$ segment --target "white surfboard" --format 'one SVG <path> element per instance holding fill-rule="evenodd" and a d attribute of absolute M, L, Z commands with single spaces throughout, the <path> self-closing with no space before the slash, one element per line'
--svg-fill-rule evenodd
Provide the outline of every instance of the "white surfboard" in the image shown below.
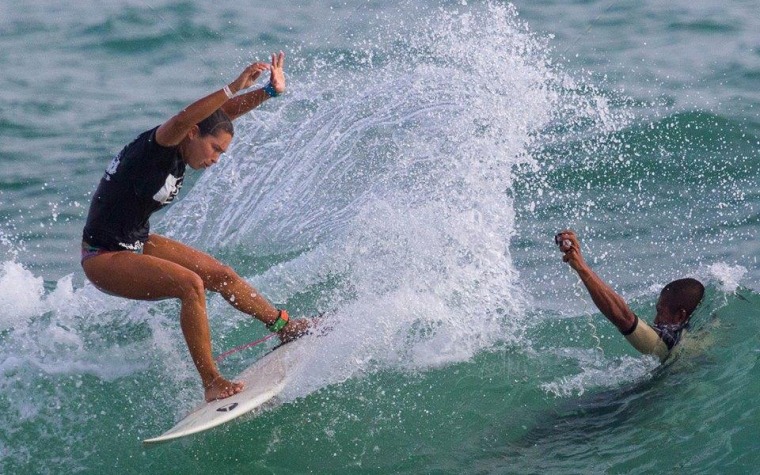
<path fill-rule="evenodd" d="M 299 360 L 298 354 L 303 352 L 308 337 L 303 337 L 299 339 L 276 348 L 251 365 L 232 381 L 242 381 L 245 387 L 241 392 L 230 397 L 202 404 L 165 433 L 157 437 L 144 440 L 144 444 L 149 444 L 167 441 L 204 431 L 222 424 L 256 409 L 279 394 L 284 389 L 292 374 L 291 368 L 293 363 Z"/>

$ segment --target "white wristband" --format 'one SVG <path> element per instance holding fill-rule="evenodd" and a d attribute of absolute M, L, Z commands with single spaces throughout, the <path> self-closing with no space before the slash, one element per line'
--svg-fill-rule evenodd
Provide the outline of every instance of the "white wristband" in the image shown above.
<path fill-rule="evenodd" d="M 228 99 L 231 99 L 234 95 L 228 85 L 225 85 L 223 89 L 223 90 L 226 95 Z"/>

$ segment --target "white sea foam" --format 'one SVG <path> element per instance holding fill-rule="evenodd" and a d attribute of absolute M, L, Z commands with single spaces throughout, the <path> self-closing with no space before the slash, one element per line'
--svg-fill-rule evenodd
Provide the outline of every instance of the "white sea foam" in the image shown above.
<path fill-rule="evenodd" d="M 615 387 L 623 383 L 651 377 L 652 372 L 659 364 L 656 358 L 645 356 L 627 356 L 611 359 L 606 358 L 603 353 L 594 349 L 587 349 L 568 348 L 555 350 L 554 352 L 565 358 L 575 360 L 579 366 L 580 371 L 572 375 L 560 377 L 552 381 L 543 383 L 539 386 L 547 393 L 562 397 L 581 395 L 589 390 L 607 387 Z"/>
<path fill-rule="evenodd" d="M 377 368 L 422 369 L 465 360 L 500 340 L 523 345 L 525 299 L 508 247 L 515 230 L 512 190 L 515 166 L 536 167 L 530 151 L 537 137 L 563 121 L 592 123 L 605 132 L 618 126 L 605 101 L 552 66 L 546 39 L 529 31 L 512 6 L 489 4 L 460 11 L 455 8 L 428 11 L 418 16 L 413 28 L 395 19 L 351 53 L 358 67 L 333 71 L 329 55 L 302 67 L 319 72 L 292 81 L 287 99 L 259 111 L 239 127 L 228 157 L 203 175 L 189 195 L 170 210 L 162 225 L 170 235 L 199 246 L 245 245 L 259 252 L 285 253 L 301 251 L 299 256 L 256 277 L 252 282 L 272 300 L 283 301 L 330 277 L 339 284 L 320 300 L 329 308 L 333 331 L 299 377 L 303 392 Z"/>
<path fill-rule="evenodd" d="M 747 272 L 746 268 L 740 265 L 732 266 L 723 262 L 720 262 L 709 265 L 707 268 L 709 275 L 719 283 L 720 287 L 723 292 L 734 292 L 738 287 L 742 279 Z"/>
<path fill-rule="evenodd" d="M 288 98 L 260 111 L 239 127 L 234 144 L 224 161 L 203 175 L 190 194 L 172 208 L 160 225 L 166 233 L 198 246 L 243 245 L 263 252 L 299 254 L 252 280 L 271 300 L 282 302 L 329 280 L 332 286 L 321 297 L 334 330 L 301 369 L 299 394 L 375 369 L 419 370 L 466 360 L 497 342 L 525 345 L 524 297 L 508 246 L 515 233 L 512 191 L 515 167 L 536 167 L 530 152 L 537 138 L 561 122 L 596 123 L 601 131 L 617 127 L 606 103 L 552 66 L 546 40 L 530 32 L 511 6 L 489 4 L 464 11 L 438 9 L 421 16 L 412 33 L 391 23 L 378 31 L 376 43 L 366 43 L 352 52 L 359 67 L 335 72 L 327 68 L 292 81 Z M 71 276 L 63 277 L 47 295 L 42 280 L 13 262 L 5 263 L 1 299 L 13 309 L 0 324 L 19 338 L 14 349 L 34 366 L 50 374 L 87 373 L 108 381 L 145 368 L 139 352 L 147 343 L 166 361 L 166 377 L 178 384 L 195 377 L 176 326 L 176 307 L 134 303 L 106 296 L 89 285 L 74 290 Z M 134 345 L 92 344 L 99 336 L 89 325 L 148 325 L 151 340 Z M 302 67 L 312 68 L 335 59 L 327 56 Z"/>
<path fill-rule="evenodd" d="M 10 329 L 20 324 L 24 324 L 26 320 L 45 311 L 48 307 L 44 300 L 44 283 L 42 278 L 35 276 L 18 263 L 11 261 L 5 261 L 0 272 L 0 307 L 4 309 L 0 316 L 0 331 Z"/>
<path fill-rule="evenodd" d="M 104 346 L 89 341 L 99 336 L 91 331 L 92 325 L 107 324 L 114 318 L 124 322 L 130 319 L 118 315 L 130 305 L 124 300 L 106 296 L 89 285 L 79 289 L 74 289 L 71 275 L 63 276 L 51 291 L 46 291 L 43 279 L 14 261 L 5 261 L 0 276 L 0 302 L 5 310 L 0 321 L 0 331 L 5 331 L 10 336 L 0 353 L 0 368 L 4 374 L 12 373 L 31 365 L 50 375 L 57 374 L 93 374 L 104 380 L 111 380 L 138 370 L 145 365 L 139 361 L 140 350 L 117 346 Z"/>

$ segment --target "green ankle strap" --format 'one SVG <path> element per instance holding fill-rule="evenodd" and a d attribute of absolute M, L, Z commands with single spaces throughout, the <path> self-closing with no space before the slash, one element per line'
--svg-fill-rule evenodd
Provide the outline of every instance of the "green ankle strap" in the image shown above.
<path fill-rule="evenodd" d="M 287 313 L 283 308 L 278 311 L 278 316 L 276 320 L 271 324 L 267 325 L 267 329 L 274 333 L 281 331 L 289 322 L 289 317 Z"/>

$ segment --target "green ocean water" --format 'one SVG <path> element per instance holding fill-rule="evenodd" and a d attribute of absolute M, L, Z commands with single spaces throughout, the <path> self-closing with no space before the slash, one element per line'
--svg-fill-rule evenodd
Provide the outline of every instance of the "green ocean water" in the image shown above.
<path fill-rule="evenodd" d="M 758 303 L 760 40 L 756 2 L 710 3 L 520 2 L 357 2 L 274 5 L 141 0 L 130 2 L 0 4 L 0 245 L 0 473 L 654 473 L 754 473 L 758 464 Z M 301 316 L 327 311 L 334 328 L 309 360 L 294 364 L 295 380 L 269 409 L 202 434 L 152 448 L 140 441 L 164 432 L 197 403 L 201 391 L 178 327 L 176 302 L 140 303 L 108 297 L 87 284 L 77 261 L 80 236 L 91 193 L 114 153 L 141 131 L 153 127 L 193 100 L 234 79 L 244 64 L 286 50 L 289 92 L 238 121 L 234 145 L 217 166 L 187 178 L 179 201 L 151 220 L 155 230 L 197 246 L 231 265 L 274 302 Z M 663 366 L 634 352 L 598 312 L 553 245 L 553 233 L 570 226 L 580 234 L 590 264 L 630 301 L 638 315 L 651 321 L 658 289 L 674 277 L 695 276 L 707 284 L 708 294 L 678 355 Z M 215 354 L 260 337 L 266 331 L 215 296 L 208 296 Z M 233 376 L 268 349 L 261 346 L 226 359 L 220 369 Z"/>

